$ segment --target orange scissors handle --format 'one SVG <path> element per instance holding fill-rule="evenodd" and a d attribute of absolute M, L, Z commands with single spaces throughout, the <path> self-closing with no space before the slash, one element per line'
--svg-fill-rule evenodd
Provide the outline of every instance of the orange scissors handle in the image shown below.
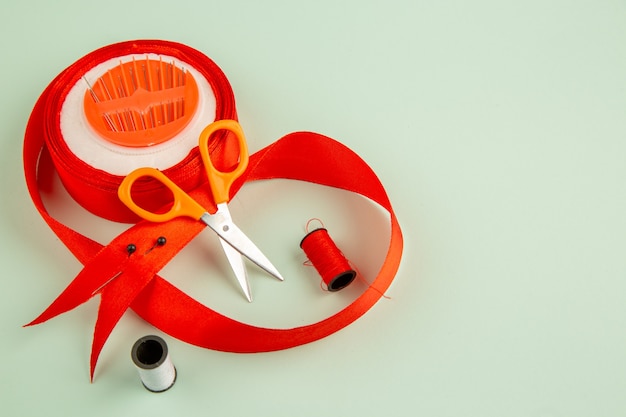
<path fill-rule="evenodd" d="M 237 121 L 228 119 L 214 122 L 206 127 L 201 133 L 199 139 L 199 148 L 216 205 L 230 201 L 229 195 L 231 184 L 244 173 L 248 165 L 248 151 L 245 136 L 242 128 Z M 213 133 L 220 130 L 228 130 L 235 134 L 238 140 L 239 152 L 239 160 L 237 165 L 231 172 L 223 172 L 216 169 L 211 160 L 208 148 L 208 140 Z"/>
<path fill-rule="evenodd" d="M 202 206 L 195 201 L 159 170 L 152 168 L 139 168 L 127 175 L 122 182 L 118 189 L 118 196 L 123 203 L 132 211 L 143 219 L 153 222 L 164 222 L 177 217 L 186 216 L 194 219 L 199 220 L 206 211 Z M 131 190 L 132 186 L 138 179 L 144 177 L 151 177 L 159 181 L 171 191 L 174 198 L 174 202 L 170 210 L 164 213 L 155 213 L 147 210 L 136 204 L 132 197 Z"/>

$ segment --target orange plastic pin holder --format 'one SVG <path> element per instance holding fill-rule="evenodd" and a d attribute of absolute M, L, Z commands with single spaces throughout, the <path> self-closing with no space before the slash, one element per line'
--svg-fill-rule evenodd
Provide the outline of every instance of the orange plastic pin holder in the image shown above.
<path fill-rule="evenodd" d="M 140 60 L 133 59 L 127 62 L 123 62 L 108 71 L 92 83 L 85 79 L 87 86 L 83 101 L 84 113 L 91 127 L 104 139 L 117 145 L 132 147 L 145 147 L 165 142 L 180 133 L 191 120 L 198 106 L 198 86 L 193 76 L 184 68 L 180 67 L 173 61 L 167 62 L 162 59 L 151 59 L 147 57 Z"/>

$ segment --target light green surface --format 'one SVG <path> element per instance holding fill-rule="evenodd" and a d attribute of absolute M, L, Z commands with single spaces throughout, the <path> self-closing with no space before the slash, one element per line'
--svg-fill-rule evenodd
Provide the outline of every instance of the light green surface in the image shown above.
<path fill-rule="evenodd" d="M 622 1 L 354 1 L 350 2 L 120 1 L 14 1 L 0 5 L 0 43 L 2 52 L 0 110 L 1 213 L 2 253 L 0 409 L 5 416 L 75 415 L 338 416 L 626 416 L 626 23 L 626 4 Z M 240 118 L 253 152 L 294 130 L 311 130 L 337 138 L 364 158 L 384 182 L 405 233 L 405 258 L 388 296 L 355 324 L 319 342 L 286 351 L 251 355 L 227 354 L 195 348 L 161 333 L 128 312 L 104 348 L 93 385 L 88 382 L 88 361 L 97 300 L 42 325 L 26 329 L 19 327 L 39 314 L 81 268 L 40 219 L 25 190 L 21 162 L 22 135 L 36 97 L 59 72 L 84 54 L 110 43 L 137 38 L 158 38 L 182 42 L 207 54 L 224 70 L 235 91 Z M 366 272 L 375 270 L 386 240 L 384 218 L 363 200 L 317 187 L 283 182 L 261 184 L 244 190 L 234 205 L 233 215 L 293 278 L 280 285 L 258 274 L 251 277 L 256 303 L 247 305 L 227 280 L 200 259 L 215 242 L 208 233 L 166 268 L 163 275 L 217 310 L 256 324 L 287 327 L 311 322 L 340 307 L 352 294 L 321 295 L 313 274 L 303 272 L 298 244 L 306 218 L 323 217 L 335 237 Z M 180 378 L 170 391 L 156 396 L 143 390 L 130 360 L 129 349 L 138 337 L 153 332 L 166 338 Z M 104 243 L 123 228 L 86 215 L 61 197 L 50 203 L 55 213 Z"/>

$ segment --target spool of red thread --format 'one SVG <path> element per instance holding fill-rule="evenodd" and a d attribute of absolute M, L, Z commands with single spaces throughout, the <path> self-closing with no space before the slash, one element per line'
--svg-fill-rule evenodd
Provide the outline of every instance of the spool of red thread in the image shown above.
<path fill-rule="evenodd" d="M 349 262 L 333 241 L 326 228 L 319 228 L 307 233 L 299 245 L 303 250 L 311 263 L 316 269 L 321 276 L 329 291 L 334 292 L 338 291 L 348 286 L 356 278 L 356 271 L 351 267 Z"/>

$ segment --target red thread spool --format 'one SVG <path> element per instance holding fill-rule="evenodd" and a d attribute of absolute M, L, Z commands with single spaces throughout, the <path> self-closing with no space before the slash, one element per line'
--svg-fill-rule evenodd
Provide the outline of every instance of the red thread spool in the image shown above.
<path fill-rule="evenodd" d="M 329 291 L 333 292 L 338 291 L 348 286 L 356 278 L 356 271 L 350 266 L 349 262 L 335 244 L 329 235 L 327 229 L 323 228 L 318 228 L 308 233 L 301 241 L 300 246 L 304 251 L 310 261 L 321 276 Z"/>

